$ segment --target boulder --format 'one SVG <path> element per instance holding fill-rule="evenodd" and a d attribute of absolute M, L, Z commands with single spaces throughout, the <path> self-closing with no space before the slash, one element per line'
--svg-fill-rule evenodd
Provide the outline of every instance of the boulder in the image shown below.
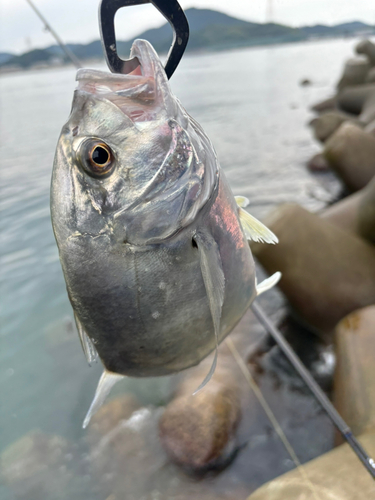
<path fill-rule="evenodd" d="M 338 110 L 333 111 L 328 111 L 315 118 L 311 120 L 309 124 L 312 128 L 316 139 L 324 143 L 339 127 L 343 122 L 350 121 L 354 123 L 359 123 L 355 116 Z"/>
<path fill-rule="evenodd" d="M 358 233 L 365 239 L 371 243 L 375 245 L 375 178 L 373 178 L 363 191 L 362 196 L 360 199 L 358 214 Z"/>
<path fill-rule="evenodd" d="M 315 172 L 320 172 L 329 170 L 330 168 L 329 164 L 325 158 L 322 153 L 316 153 L 307 163 L 307 168 L 312 171 Z"/>
<path fill-rule="evenodd" d="M 365 239 L 371 244 L 375 244 L 375 178 L 373 178 L 366 187 L 323 210 L 320 215 L 333 224 L 344 230 L 357 235 Z"/>
<path fill-rule="evenodd" d="M 303 471 L 295 469 L 263 485 L 248 497 L 248 500 L 360 500 L 374 498 L 374 483 L 369 474 L 347 443 L 343 445 L 303 465 Z M 375 456 L 375 432 L 361 437 L 360 442 L 371 455 Z"/>
<path fill-rule="evenodd" d="M 368 124 L 375 120 L 375 91 L 371 93 L 370 93 L 366 99 L 363 105 L 361 113 L 358 118 L 359 118 L 360 123 L 366 126 Z"/>
<path fill-rule="evenodd" d="M 375 174 L 375 139 L 373 135 L 365 132 L 355 124 L 346 122 L 342 124 L 332 136 L 327 140 L 323 154 L 328 161 L 332 168 L 343 181 L 348 189 L 352 191 L 356 191 L 366 186 Z"/>
<path fill-rule="evenodd" d="M 269 275 L 281 270 L 282 276 L 279 286 L 286 296 L 296 315 L 313 327 L 329 337 L 337 323 L 348 314 L 357 309 L 375 303 L 375 248 L 359 238 L 344 231 L 325 220 L 295 204 L 285 204 L 276 209 L 263 221 L 279 237 L 279 245 L 271 245 L 251 244 L 254 255 L 266 269 Z"/>
<path fill-rule="evenodd" d="M 346 231 L 354 235 L 358 235 L 358 216 L 359 204 L 363 194 L 363 189 L 355 193 L 324 209 L 320 213 L 321 217 L 331 223 L 345 231 Z"/>
<path fill-rule="evenodd" d="M 217 467 L 225 463 L 230 457 L 235 449 L 234 439 L 236 428 L 240 419 L 241 407 L 237 388 L 229 373 L 227 382 L 211 381 L 204 390 L 193 396 L 191 389 L 183 395 L 173 400 L 166 409 L 160 421 L 160 435 L 162 442 L 170 457 L 176 462 L 186 468 L 196 470 L 209 468 L 213 466 Z M 194 384 L 194 390 L 198 386 Z"/>
<path fill-rule="evenodd" d="M 124 394 L 106 402 L 95 414 L 90 421 L 87 431 L 87 438 L 90 443 L 94 444 L 104 437 L 110 432 L 122 421 L 130 418 L 134 411 L 139 410 L 141 406 L 133 394 Z"/>
<path fill-rule="evenodd" d="M 43 498 L 54 500 L 65 500 L 67 496 L 67 488 L 73 477 L 73 472 L 69 467 L 72 457 L 72 446 L 62 437 L 55 435 L 48 435 L 36 430 L 27 434 L 6 448 L 1 455 L 1 481 L 11 489 L 19 500 L 39 500 Z"/>
<path fill-rule="evenodd" d="M 369 123 L 365 125 L 364 130 L 364 131 L 373 135 L 375 135 L 375 119 Z"/>
<path fill-rule="evenodd" d="M 370 69 L 370 62 L 366 56 L 360 56 L 349 59 L 346 63 L 344 69 L 343 74 L 340 80 L 337 85 L 338 90 L 341 90 L 346 87 L 350 86 L 363 84 L 365 81 L 368 73 Z"/>
<path fill-rule="evenodd" d="M 337 357 L 337 361 L 334 380 L 334 398 L 336 407 L 355 435 L 371 432 L 375 432 L 375 306 L 370 306 L 354 312 L 344 318 L 337 326 L 335 332 L 335 342 Z"/>
<path fill-rule="evenodd" d="M 317 103 L 311 107 L 311 110 L 316 112 L 319 113 L 331 110 L 336 109 L 336 96 L 331 97 Z"/>
<path fill-rule="evenodd" d="M 193 395 L 206 376 L 212 364 L 213 354 L 194 369 L 188 371 L 177 386 L 174 399 L 168 404 L 160 421 L 159 430 L 162 443 L 170 458 L 186 469 L 198 472 L 208 469 L 222 467 L 230 461 L 237 447 L 236 437 L 235 433 L 241 417 L 241 396 L 245 380 L 225 342 L 219 346 L 219 360 L 213 377 L 203 390 Z M 242 321 L 234 331 L 235 337 L 241 327 Z M 247 331 L 245 336 L 246 346 L 250 337 Z"/>
<path fill-rule="evenodd" d="M 371 68 L 367 75 L 365 82 L 366 83 L 375 83 L 375 68 Z"/>
<path fill-rule="evenodd" d="M 364 104 L 369 97 L 374 93 L 375 89 L 375 84 L 364 84 L 360 85 L 351 87 L 347 87 L 340 91 L 338 95 L 336 100 L 338 108 L 348 113 L 359 115 L 362 111 Z"/>
<path fill-rule="evenodd" d="M 375 44 L 373 44 L 370 40 L 366 39 L 364 39 L 359 42 L 356 47 L 356 52 L 359 54 L 367 56 L 368 59 L 371 65 L 371 66 L 375 66 Z"/>

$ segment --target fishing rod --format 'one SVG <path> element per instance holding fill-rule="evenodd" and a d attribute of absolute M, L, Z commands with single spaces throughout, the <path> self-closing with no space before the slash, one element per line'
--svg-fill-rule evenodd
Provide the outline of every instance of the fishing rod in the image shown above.
<path fill-rule="evenodd" d="M 337 411 L 331 402 L 301 361 L 298 356 L 282 334 L 270 320 L 260 305 L 255 302 L 250 306 L 258 320 L 270 334 L 284 354 L 319 402 L 337 428 L 375 481 L 375 462 L 367 453 L 353 434 L 352 431 Z"/>
<path fill-rule="evenodd" d="M 82 67 L 82 64 L 76 56 L 62 40 L 35 5 L 32 0 L 26 0 L 31 7 L 44 24 L 46 30 L 50 32 L 57 42 L 60 47 L 66 55 L 73 63 L 76 67 L 78 69 Z"/>

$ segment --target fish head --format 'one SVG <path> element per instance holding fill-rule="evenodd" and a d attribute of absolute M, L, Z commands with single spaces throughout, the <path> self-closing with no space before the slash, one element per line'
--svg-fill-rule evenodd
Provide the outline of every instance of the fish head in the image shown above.
<path fill-rule="evenodd" d="M 57 147 L 52 180 L 51 201 L 53 226 L 58 243 L 75 235 L 88 235 L 92 237 L 107 234 L 116 242 L 134 245 L 144 245 L 162 242 L 192 222 L 211 195 L 218 178 L 218 164 L 211 143 L 200 127 L 187 113 L 172 93 L 162 64 L 152 46 L 144 40 L 137 40 L 132 46 L 131 57 L 138 57 L 139 65 L 131 74 L 111 74 L 95 70 L 80 69 L 77 74 L 78 87 L 75 92 L 70 116 L 62 131 Z"/>

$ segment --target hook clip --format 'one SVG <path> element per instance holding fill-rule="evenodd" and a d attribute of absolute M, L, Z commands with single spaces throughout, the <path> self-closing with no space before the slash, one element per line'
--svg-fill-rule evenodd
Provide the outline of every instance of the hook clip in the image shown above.
<path fill-rule="evenodd" d="M 180 61 L 186 48 L 189 37 L 189 26 L 185 15 L 177 0 L 101 0 L 99 8 L 99 21 L 102 43 L 107 63 L 110 69 L 114 73 L 120 73 L 127 74 L 131 72 L 140 64 L 136 57 L 128 60 L 119 59 L 117 52 L 114 22 L 116 11 L 123 7 L 151 3 L 155 6 L 168 21 L 171 25 L 173 30 L 173 41 L 169 51 L 165 70 L 168 80 L 172 76 Z"/>

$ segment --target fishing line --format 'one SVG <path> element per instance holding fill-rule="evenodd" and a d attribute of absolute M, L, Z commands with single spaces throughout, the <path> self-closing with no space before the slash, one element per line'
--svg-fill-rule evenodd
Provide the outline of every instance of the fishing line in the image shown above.
<path fill-rule="evenodd" d="M 277 420 L 272 410 L 265 399 L 261 391 L 255 381 L 251 373 L 243 360 L 234 344 L 232 339 L 229 336 L 225 341 L 235 360 L 262 407 L 283 444 L 290 456 L 302 478 L 311 491 L 315 499 L 316 500 L 322 500 L 315 486 L 309 479 L 304 467 L 301 463 L 292 446 Z"/>
<path fill-rule="evenodd" d="M 359 442 L 354 436 L 350 428 L 343 419 L 307 369 L 303 364 L 297 355 L 281 333 L 269 319 L 259 304 L 254 302 L 251 306 L 253 312 L 259 321 L 271 335 L 292 365 L 314 395 L 339 431 L 368 471 L 373 479 L 375 479 L 375 462 L 367 453 Z"/>

